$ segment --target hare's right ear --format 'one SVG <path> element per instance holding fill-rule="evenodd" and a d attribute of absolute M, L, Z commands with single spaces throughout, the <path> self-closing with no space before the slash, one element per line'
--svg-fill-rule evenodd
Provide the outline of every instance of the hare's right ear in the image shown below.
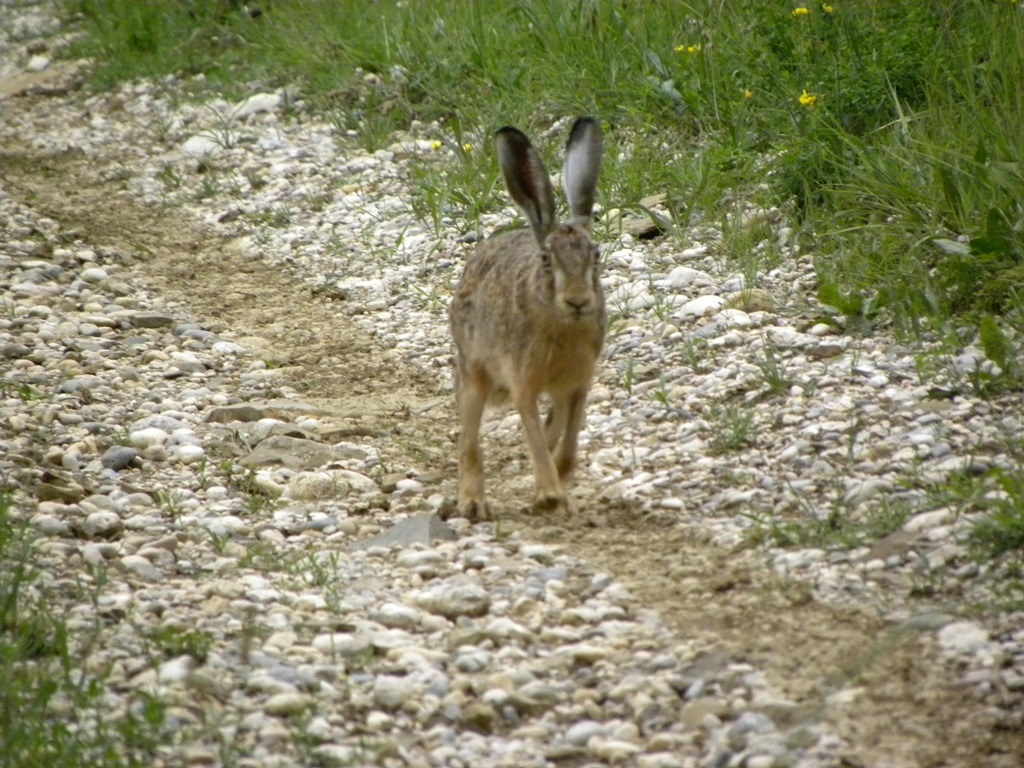
<path fill-rule="evenodd" d="M 509 192 L 528 220 L 539 244 L 543 244 L 554 225 L 556 212 L 554 194 L 548 174 L 539 155 L 522 132 L 512 127 L 506 126 L 497 131 L 495 139 L 499 164 Z"/>
<path fill-rule="evenodd" d="M 566 147 L 563 174 L 563 186 L 572 218 L 589 224 L 595 200 L 595 193 L 603 152 L 603 133 L 599 122 L 591 117 L 580 117 L 573 124 Z"/>

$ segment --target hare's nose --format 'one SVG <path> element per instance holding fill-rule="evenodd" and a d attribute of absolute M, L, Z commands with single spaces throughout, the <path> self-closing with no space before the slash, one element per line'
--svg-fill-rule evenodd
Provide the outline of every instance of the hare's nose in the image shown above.
<path fill-rule="evenodd" d="M 586 309 L 590 303 L 589 297 L 566 297 L 563 301 L 578 313 Z"/>

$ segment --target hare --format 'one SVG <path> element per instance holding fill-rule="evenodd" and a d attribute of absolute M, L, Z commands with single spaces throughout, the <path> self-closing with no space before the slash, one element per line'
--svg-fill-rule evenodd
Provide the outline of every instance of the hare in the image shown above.
<path fill-rule="evenodd" d="M 604 147 L 599 121 L 581 116 L 572 126 L 565 152 L 563 184 L 571 218 L 558 224 L 553 187 L 539 155 L 524 134 L 512 127 L 500 128 L 495 138 L 499 164 L 509 192 L 529 222 L 530 228 L 503 232 L 487 238 L 468 261 L 449 308 L 450 327 L 456 347 L 457 403 L 461 426 L 459 445 L 458 514 L 475 521 L 492 519 L 485 497 L 479 430 L 486 402 L 510 399 L 520 415 L 534 471 L 537 492 L 532 507 L 539 512 L 569 512 L 570 506 L 566 491 L 576 460 L 577 437 L 584 420 L 585 405 L 606 331 L 605 301 L 599 277 L 600 253 L 590 236 L 595 192 Z M 550 399 L 550 412 L 542 426 L 538 401 L 543 393 Z"/>

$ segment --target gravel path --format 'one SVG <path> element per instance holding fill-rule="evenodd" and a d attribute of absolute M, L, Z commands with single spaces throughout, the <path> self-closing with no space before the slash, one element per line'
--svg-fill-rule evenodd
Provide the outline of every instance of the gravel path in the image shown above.
<path fill-rule="evenodd" d="M 533 482 L 514 413 L 493 414 L 484 431 L 499 525 L 438 520 L 454 489 L 450 357 L 444 305 L 474 238 L 454 207 L 434 226 L 416 200 L 411 167 L 453 162 L 437 126 L 424 126 L 371 154 L 306 110 L 297 93 L 257 91 L 240 103 L 186 101 L 179 82 L 138 83 L 93 96 L 77 87 L 85 64 L 54 60 L 62 39 L 45 6 L 0 2 L 0 476 L 14 493 L 14 513 L 31 522 L 47 605 L 65 617 L 84 669 L 104 686 L 104 716 L 116 719 L 151 696 L 165 707 L 154 765 L 657 766 L 1019 765 L 1024 758 L 1024 614 L 967 610 L 993 598 L 991 573 L 970 557 L 963 538 L 973 519 L 935 501 L 929 489 L 952 473 L 999 467 L 1019 471 L 1020 395 L 984 400 L 956 388 L 985 357 L 971 344 L 950 359 L 881 336 L 851 337 L 816 301 L 812 255 L 800 252 L 782 211 L 743 211 L 745 226 L 767 228 L 781 264 L 745 274 L 721 255 L 715 226 L 695 227 L 683 243 L 666 236 L 645 241 L 619 231 L 619 213 L 606 211 L 602 226 L 612 330 L 581 443 L 580 520 L 534 520 L 522 512 Z M 863 530 L 898 513 L 908 518 L 852 547 L 774 548 L 764 538 L 772 520 L 851 521 Z M 480 221 L 484 234 L 512 220 L 512 209 Z M 64 713 L 87 725 L 99 713 Z"/>

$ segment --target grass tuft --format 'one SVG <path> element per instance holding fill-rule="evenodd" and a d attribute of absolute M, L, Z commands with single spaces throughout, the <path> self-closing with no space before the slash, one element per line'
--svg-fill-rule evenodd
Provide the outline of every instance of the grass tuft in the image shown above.
<path fill-rule="evenodd" d="M 139 697 L 135 707 L 115 720 L 105 711 L 102 682 L 82 672 L 84 657 L 94 637 L 71 637 L 62 615 L 50 611 L 46 588 L 33 559 L 32 542 L 27 526 L 14 518 L 12 494 L 0 489 L 0 682 L 0 766 L 61 766 L 65 768 L 139 768 L 152 764 L 164 716 L 164 706 L 155 699 Z"/>

